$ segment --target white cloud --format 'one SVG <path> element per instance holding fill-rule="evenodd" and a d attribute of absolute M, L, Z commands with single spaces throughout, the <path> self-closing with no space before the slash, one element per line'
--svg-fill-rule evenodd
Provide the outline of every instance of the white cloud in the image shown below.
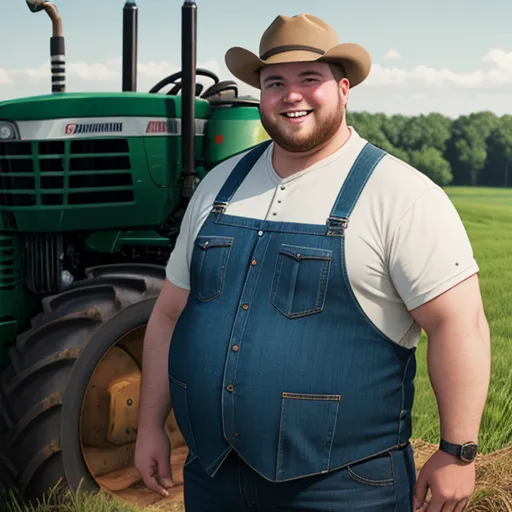
<path fill-rule="evenodd" d="M 384 58 L 388 60 L 399 60 L 402 58 L 400 54 L 394 49 L 390 49 L 385 55 Z"/>
<path fill-rule="evenodd" d="M 122 62 L 121 58 L 113 58 L 101 63 L 75 62 L 68 63 L 66 67 L 66 87 L 68 91 L 117 91 L 121 90 Z M 0 100 L 30 95 L 45 94 L 51 90 L 50 64 L 44 64 L 37 68 L 0 69 Z M 138 91 L 147 91 L 165 77 L 179 71 L 180 67 L 165 61 L 151 61 L 138 63 L 137 86 Z M 198 67 L 207 69 L 218 75 L 221 80 L 233 79 L 227 69 L 214 60 L 198 62 Z M 239 95 L 247 94 L 258 95 L 258 91 L 248 86 L 239 83 Z M 196 79 L 207 87 L 214 83 L 210 78 L 200 76 Z M 163 91 L 168 91 L 169 85 Z"/>
<path fill-rule="evenodd" d="M 370 108 L 398 112 L 418 112 L 433 109 L 453 115 L 463 112 L 485 109 L 502 112 L 512 111 L 512 52 L 495 48 L 490 50 L 477 60 L 473 69 L 463 71 L 420 65 L 407 69 L 399 64 L 384 61 L 374 64 L 369 79 L 358 88 L 351 101 L 362 109 Z M 67 66 L 67 91 L 81 91 L 121 91 L 122 66 L 120 57 L 97 63 L 81 62 L 69 62 Z M 50 66 L 48 62 L 37 68 L 0 69 L 0 100 L 47 93 L 51 92 Z M 179 65 L 164 61 L 139 62 L 138 68 L 137 89 L 143 92 L 147 91 L 163 78 L 179 70 Z M 222 61 L 211 60 L 204 62 L 198 62 L 198 66 L 214 71 L 222 80 L 233 79 Z M 237 81 L 241 95 L 250 94 L 258 97 L 260 92 Z M 213 83 L 209 78 L 197 77 L 206 87 Z"/>
<path fill-rule="evenodd" d="M 426 86 L 430 88 L 457 88 L 467 90 L 494 90 L 498 92 L 512 85 L 512 53 L 499 49 L 491 49 L 481 60 L 483 68 L 467 72 L 459 72 L 444 68 L 434 68 L 423 65 L 419 65 L 410 70 L 403 69 L 396 67 L 389 67 L 379 64 L 373 64 L 371 74 L 365 85 L 369 87 L 398 86 L 404 88 L 417 89 Z"/>

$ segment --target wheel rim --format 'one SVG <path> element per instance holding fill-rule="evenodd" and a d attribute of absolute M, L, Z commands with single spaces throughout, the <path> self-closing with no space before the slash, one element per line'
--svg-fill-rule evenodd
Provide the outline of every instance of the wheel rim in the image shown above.
<path fill-rule="evenodd" d="M 128 502 L 143 506 L 153 504 L 160 501 L 179 502 L 183 501 L 183 477 L 182 470 L 188 451 L 172 412 L 166 423 L 166 431 L 172 445 L 171 464 L 175 486 L 171 491 L 170 497 L 165 499 L 145 486 L 135 466 L 134 457 L 138 420 L 140 381 L 142 366 L 142 350 L 146 324 L 129 330 L 123 335 L 107 350 L 93 370 L 84 395 L 80 417 L 80 444 L 82 456 L 86 467 L 91 477 L 102 491 Z"/>

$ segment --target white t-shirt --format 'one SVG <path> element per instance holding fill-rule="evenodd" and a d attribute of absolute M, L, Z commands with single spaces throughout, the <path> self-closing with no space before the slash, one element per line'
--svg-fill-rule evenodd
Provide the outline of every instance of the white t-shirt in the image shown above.
<path fill-rule="evenodd" d="M 393 341 L 407 348 L 416 347 L 421 331 L 409 311 L 433 299 L 468 277 L 479 271 L 468 236 L 457 211 L 444 191 L 427 177 L 404 162 L 387 154 L 373 171 L 352 213 L 345 234 L 346 261 L 349 280 L 360 306 L 374 324 Z M 226 210 L 227 214 L 275 221 L 324 224 L 346 177 L 366 141 L 351 127 L 351 137 L 339 150 L 327 158 L 292 176 L 282 179 L 274 170 L 271 159 L 272 145 L 265 151 L 236 192 Z M 171 255 L 166 270 L 167 278 L 178 287 L 190 290 L 189 269 L 194 240 L 207 216 L 220 189 L 243 153 L 223 162 L 209 172 L 199 185 L 186 212 L 176 246 Z"/>

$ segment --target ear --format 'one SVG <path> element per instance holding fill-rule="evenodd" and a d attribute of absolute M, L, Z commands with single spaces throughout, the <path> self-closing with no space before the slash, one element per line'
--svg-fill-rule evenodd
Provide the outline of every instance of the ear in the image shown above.
<path fill-rule="evenodd" d="M 348 79 L 346 78 L 342 78 L 339 83 L 340 97 L 344 107 L 348 102 L 350 87 L 350 83 Z"/>

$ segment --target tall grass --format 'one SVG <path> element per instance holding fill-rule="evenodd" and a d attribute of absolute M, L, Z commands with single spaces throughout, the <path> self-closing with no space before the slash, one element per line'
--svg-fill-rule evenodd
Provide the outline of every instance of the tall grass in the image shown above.
<path fill-rule="evenodd" d="M 73 492 L 67 489 L 58 488 L 50 490 L 47 495 L 37 503 L 29 505 L 22 504 L 22 501 L 15 496 L 14 493 L 0 490 L 0 512 L 184 512 L 183 503 L 170 503 L 165 505 L 165 508 L 158 504 L 151 506 L 143 507 L 130 504 L 105 493 L 92 494 L 84 492 L 80 490 Z"/>
<path fill-rule="evenodd" d="M 510 343 L 512 333 L 512 189 L 453 188 L 447 187 L 447 192 L 460 214 L 474 249 L 475 256 L 480 267 L 480 280 L 485 310 L 490 325 L 492 348 L 492 373 L 488 398 L 482 419 L 480 443 L 482 452 L 487 453 L 503 448 L 512 442 L 512 354 L 510 354 Z M 423 335 L 418 348 L 418 371 L 416 381 L 416 399 L 413 411 L 414 437 L 433 443 L 439 442 L 439 426 L 437 406 L 429 380 L 426 361 L 427 348 L 426 337 Z"/>

